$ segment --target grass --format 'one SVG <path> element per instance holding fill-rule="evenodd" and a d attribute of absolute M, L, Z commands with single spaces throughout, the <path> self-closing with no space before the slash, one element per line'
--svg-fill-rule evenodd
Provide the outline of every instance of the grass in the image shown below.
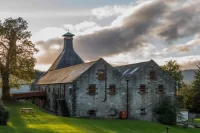
<path fill-rule="evenodd" d="M 200 118 L 197 118 L 193 121 L 196 123 L 200 124 Z"/>
<path fill-rule="evenodd" d="M 0 126 L 0 133 L 162 133 L 166 131 L 166 126 L 164 125 L 159 124 L 150 122 L 139 121 L 135 120 L 115 120 L 93 119 L 70 118 L 55 116 L 49 114 L 33 105 L 29 103 L 23 103 L 18 102 L 14 103 L 6 104 L 6 105 L 9 109 L 11 113 L 11 116 L 8 123 L 8 126 Z M 184 128 L 177 126 L 169 126 L 169 133 L 199 133 L 200 131 L 199 129 L 191 129 L 193 128 L 185 129 Z M 24 107 L 29 107 L 34 108 L 35 113 L 36 115 L 35 117 L 31 115 L 21 115 L 20 113 L 20 109 Z"/>

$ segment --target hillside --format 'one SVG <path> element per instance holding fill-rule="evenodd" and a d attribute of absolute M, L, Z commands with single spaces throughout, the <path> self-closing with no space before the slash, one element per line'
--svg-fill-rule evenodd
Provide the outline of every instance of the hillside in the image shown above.
<path fill-rule="evenodd" d="M 191 83 L 192 82 L 194 78 L 195 72 L 196 69 L 190 69 L 186 70 L 182 70 L 184 71 L 182 73 L 184 77 L 183 81 L 186 83 Z"/>

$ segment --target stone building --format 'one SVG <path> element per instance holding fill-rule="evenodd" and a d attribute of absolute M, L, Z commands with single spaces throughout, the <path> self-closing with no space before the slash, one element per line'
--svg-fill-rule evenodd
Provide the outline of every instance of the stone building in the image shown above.
<path fill-rule="evenodd" d="M 46 91 L 45 108 L 51 111 L 55 112 L 59 115 L 77 117 L 87 117 L 110 118 L 120 118 L 120 112 L 125 111 L 127 114 L 127 118 L 132 119 L 148 120 L 152 122 L 153 118 L 152 107 L 162 99 L 164 95 L 175 97 L 175 81 L 152 60 L 145 62 L 116 67 L 112 66 L 102 58 L 96 61 L 85 63 L 82 60 L 75 52 L 73 48 L 73 34 L 69 33 L 64 35 L 64 47 L 63 51 L 52 65 L 49 70 L 32 84 L 31 91 Z"/>

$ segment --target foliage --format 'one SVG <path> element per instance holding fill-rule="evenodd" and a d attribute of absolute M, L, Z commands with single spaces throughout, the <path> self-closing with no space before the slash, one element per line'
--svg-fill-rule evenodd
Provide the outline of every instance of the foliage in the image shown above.
<path fill-rule="evenodd" d="M 198 66 L 199 69 L 195 72 L 195 75 L 194 80 L 192 84 L 193 85 L 186 85 L 182 88 L 179 90 L 178 95 L 180 102 L 182 106 L 182 107 L 187 109 L 191 112 L 193 112 L 200 113 L 200 105 L 199 107 L 200 103 L 200 67 Z"/>
<path fill-rule="evenodd" d="M 36 51 L 37 53 L 37 49 L 36 49 L 34 44 L 30 41 L 31 34 L 28 30 L 27 32 L 28 24 L 24 19 L 20 17 L 16 19 L 8 18 L 3 22 L 0 21 L 0 67 L 1 79 L 3 91 L 3 98 L 6 97 L 10 97 L 10 92 L 9 94 L 10 87 L 18 87 L 22 80 L 25 81 L 30 81 L 34 76 L 34 67 L 36 60 L 33 56 Z"/>
<path fill-rule="evenodd" d="M 195 112 L 200 113 L 200 66 L 196 66 L 198 67 L 197 71 L 195 71 L 195 74 L 193 83 L 192 83 L 194 91 L 193 100 L 193 107 L 192 111 Z"/>
<path fill-rule="evenodd" d="M 45 111 L 44 111 L 33 105 L 25 102 L 16 102 L 12 104 L 5 103 L 5 105 L 9 108 L 11 115 L 7 126 L 0 127 L 0 133 L 162 133 L 166 131 L 166 127 L 167 126 L 152 122 L 141 121 L 135 120 L 130 120 L 108 119 L 88 119 L 80 118 L 60 117 L 49 114 Z M 186 130 L 181 127 L 177 126 L 168 126 L 169 128 L 169 133 L 199 133 L 199 129 L 190 128 Z M 20 113 L 20 109 L 25 107 L 33 108 L 33 109 L 35 113 L 35 117 L 34 117 L 27 115 L 21 115 Z"/>
<path fill-rule="evenodd" d="M 176 123 L 176 119 L 177 115 L 180 119 L 181 116 L 180 113 L 179 106 L 176 101 L 171 99 L 171 98 L 166 96 L 166 97 L 163 98 L 161 102 L 160 102 L 153 108 L 153 112 L 154 112 L 156 116 L 158 121 L 162 124 L 174 124 Z"/>
<path fill-rule="evenodd" d="M 200 66 L 196 66 L 198 67 L 197 71 L 195 71 L 195 74 L 193 83 L 193 87 L 196 89 L 200 90 Z"/>
<path fill-rule="evenodd" d="M 9 110 L 5 107 L 4 106 L 2 102 L 0 102 L 0 125 L 6 125 L 10 115 Z"/>
<path fill-rule="evenodd" d="M 191 85 L 187 84 L 189 85 L 186 85 L 180 89 L 177 95 L 178 98 L 182 108 L 187 109 L 189 109 L 190 112 L 193 107 L 193 103 L 192 105 L 193 101 L 193 97 L 195 94 L 195 92 Z"/>
<path fill-rule="evenodd" d="M 165 65 L 161 66 L 162 69 L 169 73 L 169 75 L 173 77 L 178 83 L 178 87 L 180 88 L 183 81 L 182 82 L 183 78 L 181 67 L 177 62 L 178 61 L 169 60 L 171 61 L 167 61 Z"/>

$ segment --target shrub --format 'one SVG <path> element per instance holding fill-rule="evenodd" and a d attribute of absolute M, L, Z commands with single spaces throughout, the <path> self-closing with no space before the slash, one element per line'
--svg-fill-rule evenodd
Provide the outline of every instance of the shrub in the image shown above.
<path fill-rule="evenodd" d="M 9 110 L 4 106 L 2 102 L 0 102 L 0 125 L 6 125 L 10 115 Z"/>
<path fill-rule="evenodd" d="M 181 115 L 178 104 L 175 100 L 173 100 L 169 97 L 164 97 L 161 102 L 156 105 L 153 109 L 153 113 L 154 112 L 158 122 L 162 123 L 160 124 L 165 124 L 169 125 L 174 124 L 176 123 L 176 119 L 177 117 L 181 118 Z"/>

